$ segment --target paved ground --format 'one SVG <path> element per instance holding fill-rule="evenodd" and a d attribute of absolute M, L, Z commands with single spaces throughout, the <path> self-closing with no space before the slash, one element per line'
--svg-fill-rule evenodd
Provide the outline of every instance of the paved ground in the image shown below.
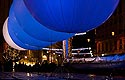
<path fill-rule="evenodd" d="M 54 74 L 48 73 L 39 73 L 39 74 L 35 72 L 33 73 L 18 72 L 13 73 L 11 72 L 2 72 L 4 73 L 0 72 L 0 80 L 2 79 L 7 80 L 9 79 L 10 80 L 10 79 L 13 80 L 13 79 L 18 80 L 125 80 L 125 77 L 123 76 L 112 76 L 114 77 L 110 76 L 99 76 L 90 74 L 88 75 L 82 74 L 78 74 L 64 73 L 63 74 L 59 73 L 58 74 L 52 73 Z"/>

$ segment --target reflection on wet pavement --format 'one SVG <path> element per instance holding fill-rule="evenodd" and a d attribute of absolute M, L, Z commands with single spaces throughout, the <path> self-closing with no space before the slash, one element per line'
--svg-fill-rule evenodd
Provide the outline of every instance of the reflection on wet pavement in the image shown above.
<path fill-rule="evenodd" d="M 32 73 L 18 72 L 13 73 L 11 72 L 2 72 L 4 73 L 0 72 L 0 79 L 16 79 L 31 80 L 37 80 L 35 79 L 40 80 L 68 80 L 66 79 L 71 80 L 125 80 L 125 76 L 119 76 L 105 75 L 106 76 L 101 75 L 87 74 L 89 75 L 86 74 L 82 74 L 70 73 L 58 74 L 60 73 L 52 75 L 50 74 L 52 73 L 39 73 L 39 74 L 36 72 Z"/>

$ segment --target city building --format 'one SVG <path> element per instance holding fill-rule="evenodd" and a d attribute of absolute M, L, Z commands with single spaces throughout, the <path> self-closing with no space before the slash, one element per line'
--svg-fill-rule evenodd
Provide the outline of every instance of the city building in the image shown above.
<path fill-rule="evenodd" d="M 118 54 L 125 53 L 125 0 L 120 0 L 119 4 L 115 11 L 109 19 L 103 24 L 97 28 L 96 27 L 95 34 L 95 40 L 96 48 L 95 55 L 103 55 L 114 54 Z"/>

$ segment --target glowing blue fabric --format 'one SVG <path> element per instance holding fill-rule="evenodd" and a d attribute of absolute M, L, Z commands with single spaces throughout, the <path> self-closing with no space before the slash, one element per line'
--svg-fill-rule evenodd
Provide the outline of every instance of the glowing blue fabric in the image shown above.
<path fill-rule="evenodd" d="M 23 0 L 28 9 L 34 18 L 38 21 L 43 25 L 51 29 L 56 31 L 67 32 L 71 33 L 74 32 L 82 32 L 95 28 L 105 22 L 111 15 L 114 11 L 118 4 L 119 0 Z"/>
<path fill-rule="evenodd" d="M 8 27 L 8 31 L 11 38 L 14 42 L 15 44 L 25 49 L 33 50 L 37 50 L 41 49 L 41 48 L 34 46 L 33 46 L 26 44 L 22 43 L 15 35 L 13 32 L 13 30 L 10 30 L 12 29 Z"/>
<path fill-rule="evenodd" d="M 14 3 L 14 9 L 15 15 L 17 19 L 18 23 L 22 26 L 20 26 L 23 30 L 24 31 L 29 35 L 39 40 L 51 42 L 60 41 L 67 39 L 70 37 L 71 37 L 75 34 L 71 33 L 67 33 L 54 31 L 47 28 L 42 25 L 36 20 L 34 19 L 25 6 L 24 2 L 22 1 L 24 0 L 14 0 L 13 5 Z"/>
<path fill-rule="evenodd" d="M 3 28 L 3 36 L 5 40 L 8 44 L 10 46 L 15 49 L 20 50 L 27 50 L 23 48 L 14 43 L 9 34 L 8 29 L 8 18 L 7 18 L 4 23 Z"/>
<path fill-rule="evenodd" d="M 18 45 L 26 49 L 36 50 L 43 49 L 41 48 L 46 47 L 54 43 L 52 42 L 48 42 L 42 41 L 35 39 L 24 32 L 21 28 L 17 21 L 15 16 L 14 15 L 13 9 L 13 5 L 12 5 L 10 10 L 8 22 L 8 27 L 9 33 L 13 41 Z"/>

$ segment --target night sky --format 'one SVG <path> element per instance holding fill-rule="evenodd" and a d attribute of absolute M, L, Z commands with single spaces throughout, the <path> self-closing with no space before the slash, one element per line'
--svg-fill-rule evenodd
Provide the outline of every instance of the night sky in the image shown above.
<path fill-rule="evenodd" d="M 80 35 L 81 36 L 77 36 L 73 37 L 72 44 L 73 48 L 76 48 L 87 47 L 87 43 L 86 36 Z"/>
<path fill-rule="evenodd" d="M 93 46 L 95 42 L 95 39 L 94 30 L 91 31 L 84 35 L 75 36 L 73 37 L 72 44 L 73 48 L 85 48 L 91 46 Z M 88 44 L 87 39 L 90 39 L 90 42 Z"/>

